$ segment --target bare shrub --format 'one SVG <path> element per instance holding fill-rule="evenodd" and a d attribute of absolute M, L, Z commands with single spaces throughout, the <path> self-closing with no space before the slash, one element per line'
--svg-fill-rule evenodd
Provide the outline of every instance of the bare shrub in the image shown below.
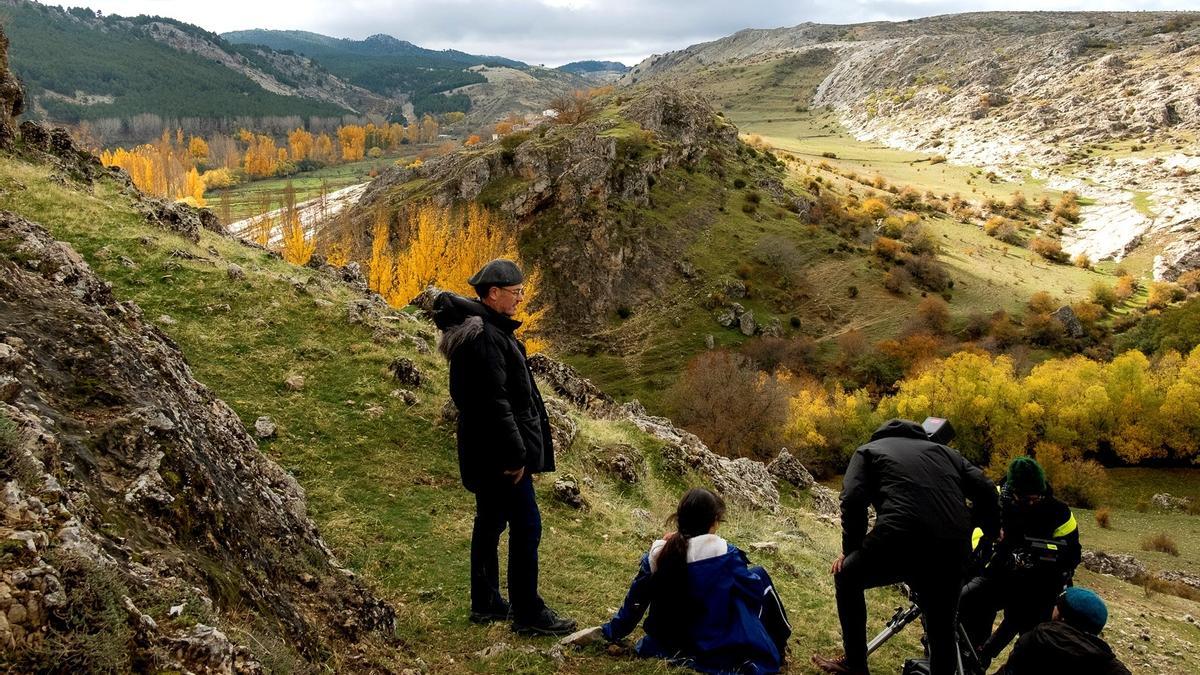
<path fill-rule="evenodd" d="M 1180 555 L 1177 543 L 1172 536 L 1166 533 L 1160 533 L 1143 538 L 1141 544 L 1141 548 L 1146 551 L 1162 552 L 1175 557 Z"/>
<path fill-rule="evenodd" d="M 786 389 L 775 377 L 759 371 L 746 356 L 725 351 L 714 351 L 701 354 L 691 361 L 669 394 L 669 401 L 677 420 L 707 443 L 714 451 L 730 456 L 746 456 L 758 459 L 771 459 L 779 449 L 782 429 L 788 415 L 788 395 Z"/>

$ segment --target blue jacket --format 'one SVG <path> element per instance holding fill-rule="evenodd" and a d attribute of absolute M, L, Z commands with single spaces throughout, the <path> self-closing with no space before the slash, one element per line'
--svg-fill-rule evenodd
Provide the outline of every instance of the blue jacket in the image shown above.
<path fill-rule="evenodd" d="M 701 672 L 718 674 L 733 673 L 756 675 L 780 672 L 782 665 L 781 653 L 760 618 L 766 602 L 778 602 L 769 578 L 762 567 L 750 567 L 746 554 L 729 544 L 727 554 L 688 563 L 689 588 L 694 589 L 700 610 L 693 615 L 687 634 L 687 644 L 679 650 L 669 649 L 655 637 L 663 634 L 662 626 L 681 619 L 668 609 L 652 605 L 653 580 L 648 553 L 642 557 L 639 570 L 619 611 L 602 627 L 605 637 L 612 642 L 622 639 L 632 632 L 648 609 L 649 613 L 644 625 L 645 635 L 634 648 L 640 656 L 664 658 Z"/>

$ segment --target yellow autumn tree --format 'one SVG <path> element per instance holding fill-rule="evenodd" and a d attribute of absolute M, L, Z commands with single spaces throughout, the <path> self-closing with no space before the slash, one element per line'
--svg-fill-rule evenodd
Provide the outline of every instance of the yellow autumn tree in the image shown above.
<path fill-rule="evenodd" d="M 329 134 L 323 133 L 316 138 L 314 143 L 314 147 L 311 154 L 311 158 L 322 163 L 333 163 L 336 159 L 333 140 Z"/>
<path fill-rule="evenodd" d="M 302 128 L 298 128 L 289 133 L 288 138 L 289 153 L 290 159 L 294 162 L 299 162 L 310 158 L 313 153 L 314 145 L 314 135 Z"/>
<path fill-rule="evenodd" d="M 247 175 L 256 178 L 262 178 L 275 175 L 279 158 L 279 151 L 273 138 L 265 135 L 254 135 L 244 154 L 243 167 Z"/>
<path fill-rule="evenodd" d="M 183 193 L 180 197 L 189 201 L 193 206 L 200 207 L 206 206 L 206 201 L 204 196 L 206 185 L 200 174 L 196 168 L 192 167 L 186 175 L 186 181 Z"/>
<path fill-rule="evenodd" d="M 208 160 L 210 152 L 209 146 L 203 137 L 197 136 L 192 136 L 189 142 L 188 151 L 194 161 L 201 162 Z"/>
<path fill-rule="evenodd" d="M 401 213 L 394 224 L 381 212 L 376 218 L 368 267 L 368 284 L 393 306 L 403 306 L 432 284 L 468 296 L 475 294 L 466 280 L 486 263 L 495 258 L 519 259 L 514 238 L 499 215 L 477 204 L 458 209 L 443 208 L 431 203 L 422 203 Z M 544 346 L 535 336 L 545 309 L 531 310 L 540 284 L 540 276 L 535 269 L 526 269 L 525 300 L 515 318 L 523 323 L 521 334 L 530 353 L 541 350 Z"/>
<path fill-rule="evenodd" d="M 286 209 L 282 219 L 282 255 L 287 262 L 298 265 L 305 265 L 310 259 L 315 249 L 315 242 L 306 234 L 297 208 Z"/>
<path fill-rule="evenodd" d="M 365 155 L 365 148 L 366 132 L 363 127 L 355 125 L 341 126 L 337 131 L 338 142 L 341 148 L 341 158 L 346 161 L 358 161 L 363 159 Z"/>

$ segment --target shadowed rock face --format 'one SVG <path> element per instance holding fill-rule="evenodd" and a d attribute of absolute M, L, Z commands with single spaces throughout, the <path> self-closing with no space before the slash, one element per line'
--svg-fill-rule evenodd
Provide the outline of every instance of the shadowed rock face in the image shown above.
<path fill-rule="evenodd" d="M 8 38 L 0 31 L 0 147 L 7 148 L 11 146 L 16 136 L 17 129 L 15 119 L 24 111 L 24 96 L 19 83 L 8 67 Z"/>
<path fill-rule="evenodd" d="M 193 378 L 180 350 L 129 302 L 118 302 L 73 248 L 53 240 L 43 228 L 7 212 L 0 212 L 0 414 L 17 427 L 0 446 L 0 480 L 5 484 L 0 536 L 25 543 L 0 562 L 0 604 L 22 604 L 25 610 L 6 613 L 22 621 L 0 624 L 0 641 L 22 653 L 61 629 L 52 610 L 69 604 L 78 587 L 63 567 L 110 571 L 137 597 L 193 598 L 283 639 L 305 659 L 319 663 L 341 644 L 392 631 L 395 613 L 335 561 L 306 512 L 304 492 L 294 479 L 260 451 L 233 410 Z M 192 622 L 187 628 L 158 628 L 168 618 L 130 600 L 124 607 L 137 633 L 127 646 L 133 663 L 156 669 L 184 667 L 201 672 L 253 672 L 257 667 L 254 649 L 237 645 L 218 630 Z"/>

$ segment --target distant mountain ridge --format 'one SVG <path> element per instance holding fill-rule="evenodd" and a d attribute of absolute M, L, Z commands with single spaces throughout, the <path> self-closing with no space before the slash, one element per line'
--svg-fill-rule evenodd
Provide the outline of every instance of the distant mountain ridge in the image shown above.
<path fill-rule="evenodd" d="M 86 8 L 61 9 L 22 0 L 2 0 L 0 13 L 11 41 L 12 67 L 25 84 L 34 114 L 61 122 L 131 117 L 147 112 L 170 118 L 193 117 L 338 116 L 370 110 L 383 100 L 369 92 L 347 85 L 307 59 L 236 46 L 199 27 L 163 17 L 100 15 Z"/>

